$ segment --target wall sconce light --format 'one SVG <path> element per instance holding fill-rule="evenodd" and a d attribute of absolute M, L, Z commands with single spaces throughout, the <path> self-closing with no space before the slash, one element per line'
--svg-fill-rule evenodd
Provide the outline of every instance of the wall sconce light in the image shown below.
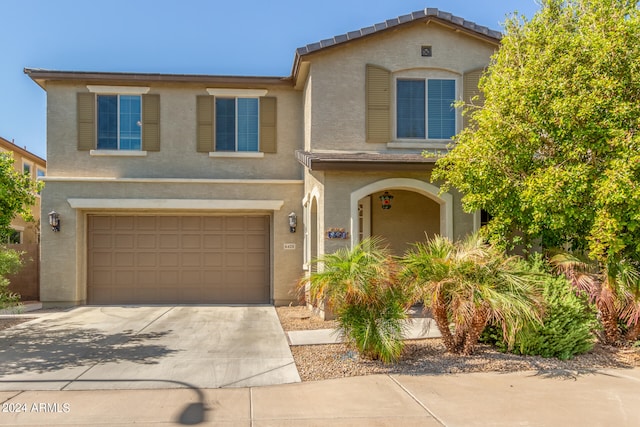
<path fill-rule="evenodd" d="M 296 232 L 297 222 L 297 215 L 294 213 L 296 212 L 292 212 L 288 215 L 288 219 L 290 231 L 291 233 L 295 233 Z"/>
<path fill-rule="evenodd" d="M 58 213 L 54 210 L 52 210 L 48 215 L 49 219 L 49 223 L 55 233 L 60 231 L 60 217 Z"/>
<path fill-rule="evenodd" d="M 384 194 L 379 197 L 380 200 L 382 204 L 382 209 L 386 210 L 391 209 L 391 203 L 394 197 L 394 196 L 385 191 Z"/>

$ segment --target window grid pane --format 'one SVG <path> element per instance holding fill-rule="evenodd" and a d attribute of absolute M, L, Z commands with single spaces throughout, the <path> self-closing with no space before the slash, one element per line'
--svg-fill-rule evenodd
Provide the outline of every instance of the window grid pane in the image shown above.
<path fill-rule="evenodd" d="M 238 110 L 238 142 L 237 151 L 258 151 L 258 113 L 259 109 L 258 104 L 258 99 L 252 98 L 240 98 L 237 100 Z"/>
<path fill-rule="evenodd" d="M 440 80 L 434 79 L 428 81 L 428 139 L 449 139 L 455 135 L 455 110 L 452 105 L 455 101 L 455 80 Z"/>
<path fill-rule="evenodd" d="M 397 138 L 425 138 L 425 80 L 397 80 Z"/>
<path fill-rule="evenodd" d="M 235 129 L 236 125 L 235 102 L 235 98 L 215 98 L 215 109 L 216 147 L 216 151 L 235 151 Z"/>
<path fill-rule="evenodd" d="M 120 96 L 120 150 L 141 150 L 141 98 L 138 96 Z"/>
<path fill-rule="evenodd" d="M 98 110 L 97 119 L 97 149 L 107 149 L 116 150 L 118 147 L 118 122 L 117 103 L 118 105 L 117 95 L 99 95 L 97 98 L 97 106 Z"/>

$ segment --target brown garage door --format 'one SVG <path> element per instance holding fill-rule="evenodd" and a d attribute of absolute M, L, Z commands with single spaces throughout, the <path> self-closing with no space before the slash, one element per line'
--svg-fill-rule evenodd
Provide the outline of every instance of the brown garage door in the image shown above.
<path fill-rule="evenodd" d="M 89 304 L 176 303 L 268 303 L 270 298 L 269 285 L 269 218 L 265 216 L 117 216 L 90 215 L 88 219 L 88 248 L 87 299 Z"/>

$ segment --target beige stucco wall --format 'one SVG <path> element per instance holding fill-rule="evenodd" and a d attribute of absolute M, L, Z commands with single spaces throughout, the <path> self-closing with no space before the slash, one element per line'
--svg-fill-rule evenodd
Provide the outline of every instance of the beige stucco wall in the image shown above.
<path fill-rule="evenodd" d="M 173 211 L 162 209 L 146 210 L 146 214 L 183 214 L 214 215 L 240 213 L 268 214 L 271 218 L 272 300 L 279 305 L 295 301 L 296 297 L 292 291 L 302 273 L 303 253 L 303 232 L 289 233 L 288 216 L 291 211 L 297 214 L 302 228 L 303 167 L 295 161 L 294 150 L 302 147 L 303 127 L 301 92 L 288 88 L 268 88 L 266 96 L 277 97 L 277 154 L 265 153 L 262 158 L 214 157 L 196 151 L 196 96 L 208 94 L 206 85 L 138 84 L 150 87 L 149 94 L 160 94 L 160 152 L 147 152 L 145 157 L 92 156 L 89 151 L 77 151 L 76 93 L 88 90 L 85 84 L 73 84 L 48 82 L 47 87 L 47 105 L 49 177 L 43 195 L 43 209 L 55 209 L 61 216 L 61 232 L 55 233 L 47 227 L 42 234 L 41 300 L 50 305 L 82 304 L 86 298 L 86 214 L 106 211 L 73 209 L 67 200 L 76 198 L 111 199 L 269 200 L 282 200 L 285 204 L 278 210 L 262 211 L 249 208 L 243 211 L 215 210 L 185 210 Z M 140 210 L 124 210 L 115 208 L 108 213 L 137 214 Z M 295 243 L 295 249 L 284 249 L 284 243 Z"/>
<path fill-rule="evenodd" d="M 271 256 L 273 261 L 271 275 L 272 300 L 279 306 L 296 300 L 293 290 L 297 281 L 302 276 L 303 232 L 289 233 L 288 214 L 293 211 L 301 218 L 302 181 L 263 184 L 257 183 L 191 183 L 187 182 L 173 183 L 167 181 L 134 183 L 75 181 L 48 181 L 43 197 L 47 206 L 53 206 L 61 217 L 61 232 L 53 232 L 48 226 L 43 230 L 42 239 L 41 300 L 49 305 L 66 305 L 83 303 L 86 298 L 86 215 L 91 213 L 132 214 L 195 214 L 199 215 L 248 214 L 267 214 L 271 216 Z M 85 199 L 173 199 L 198 200 L 283 200 L 285 204 L 278 210 L 265 211 L 247 210 L 178 210 L 154 209 L 147 210 L 111 208 L 107 210 L 87 209 L 73 209 L 67 199 Z M 295 243 L 295 249 L 284 249 L 284 243 Z"/>
<path fill-rule="evenodd" d="M 310 135 L 311 145 L 314 150 L 384 150 L 388 148 L 386 144 L 365 143 L 365 64 L 374 64 L 390 70 L 394 79 L 398 77 L 442 78 L 455 79 L 459 99 L 462 93 L 462 77 L 464 73 L 487 65 L 496 46 L 432 22 L 427 24 L 418 23 L 398 31 L 389 31 L 310 55 L 308 59 L 311 63 L 307 92 L 323 96 L 312 96 L 310 112 L 311 118 Z M 421 45 L 432 45 L 433 57 L 421 57 Z M 457 120 L 458 132 L 461 128 L 462 120 L 459 114 Z M 395 79 L 392 88 L 392 106 L 394 97 Z"/>
<path fill-rule="evenodd" d="M 145 157 L 105 157 L 91 156 L 89 151 L 77 151 L 76 92 L 88 92 L 85 84 L 75 84 L 47 83 L 47 124 L 49 176 L 80 177 L 98 176 L 103 177 L 126 177 L 203 178 L 268 179 L 302 179 L 302 167 L 295 161 L 294 150 L 301 147 L 303 135 L 302 128 L 302 105 L 300 91 L 284 88 L 268 88 L 267 96 L 277 97 L 277 134 L 278 148 L 275 154 L 265 153 L 263 158 L 210 158 L 207 153 L 197 153 L 196 148 L 196 95 L 207 95 L 207 86 L 152 86 L 141 82 L 139 86 L 150 87 L 149 94 L 160 94 L 160 127 L 161 143 L 159 152 L 148 152 Z"/>

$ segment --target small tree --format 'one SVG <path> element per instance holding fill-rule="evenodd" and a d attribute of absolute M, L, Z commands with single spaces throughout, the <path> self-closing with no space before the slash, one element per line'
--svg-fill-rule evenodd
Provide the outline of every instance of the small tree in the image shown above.
<path fill-rule="evenodd" d="M 42 189 L 42 183 L 34 182 L 31 176 L 18 171 L 14 168 L 14 159 L 10 153 L 0 153 L 0 238 L 6 238 L 12 230 L 10 224 L 16 216 L 20 216 L 27 222 L 33 221 L 33 216 L 30 208 L 36 203 L 36 193 Z"/>
<path fill-rule="evenodd" d="M 417 243 L 404 257 L 404 276 L 414 290 L 413 294 L 427 306 L 431 308 L 447 349 L 450 353 L 469 355 L 473 353 L 481 333 L 489 321 L 502 327 L 504 336 L 509 342 L 513 341 L 514 333 L 527 323 L 540 322 L 542 299 L 539 275 L 533 273 L 514 257 L 508 257 L 493 246 L 486 243 L 477 233 L 463 241 L 454 243 L 448 239 L 438 236 L 423 243 Z"/>

